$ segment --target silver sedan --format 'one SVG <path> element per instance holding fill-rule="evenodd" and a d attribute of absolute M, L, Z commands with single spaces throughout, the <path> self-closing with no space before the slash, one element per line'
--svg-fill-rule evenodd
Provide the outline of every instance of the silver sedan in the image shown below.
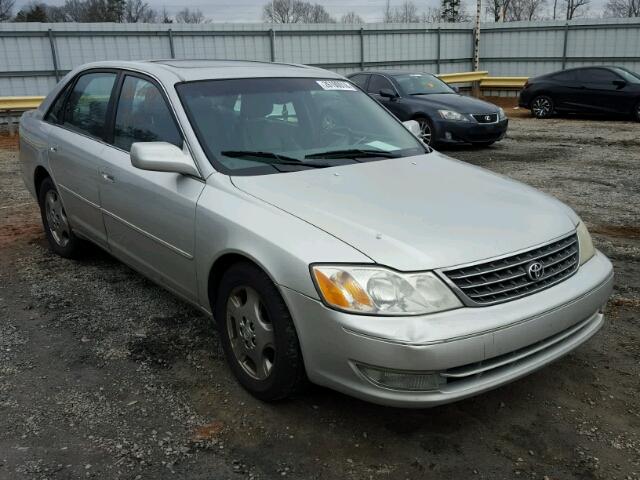
<path fill-rule="evenodd" d="M 215 319 L 229 364 L 239 383 L 255 396 L 266 401 L 287 397 L 310 381 L 371 401 L 395 406 L 426 407 L 465 398 L 517 379 L 563 356 L 591 337 L 604 324 L 603 309 L 612 290 L 613 274 L 609 260 L 594 248 L 584 223 L 568 206 L 527 186 L 444 156 L 417 139 L 415 121 L 403 124 L 353 84 L 337 74 L 305 66 L 251 62 L 174 60 L 158 62 L 103 62 L 85 65 L 68 74 L 37 109 L 22 116 L 20 131 L 23 180 L 40 205 L 45 232 L 52 250 L 63 257 L 72 257 L 89 240 Z"/>

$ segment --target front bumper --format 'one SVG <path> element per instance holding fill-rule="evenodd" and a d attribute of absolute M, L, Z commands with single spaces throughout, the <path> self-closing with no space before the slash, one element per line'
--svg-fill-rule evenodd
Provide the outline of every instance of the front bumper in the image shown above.
<path fill-rule="evenodd" d="M 464 122 L 449 121 L 442 119 L 435 119 L 433 126 L 433 138 L 436 143 L 443 144 L 486 143 L 498 141 L 502 139 L 506 134 L 508 127 L 508 119 L 489 124 L 482 124 L 474 121 Z"/>
<path fill-rule="evenodd" d="M 347 314 L 329 309 L 317 300 L 286 288 L 282 291 L 296 324 L 308 376 L 311 381 L 374 403 L 403 407 L 427 407 L 459 400 L 494 388 L 528 374 L 570 352 L 595 334 L 605 321 L 601 310 L 612 292 L 613 274 L 611 263 L 599 252 L 571 277 L 559 284 L 530 296 L 490 307 L 464 308 L 430 315 L 409 317 L 375 317 Z M 447 376 L 446 383 L 434 391 L 410 391 L 387 388 L 369 381 L 358 369 L 357 364 L 402 371 L 425 372 L 438 372 Z"/>

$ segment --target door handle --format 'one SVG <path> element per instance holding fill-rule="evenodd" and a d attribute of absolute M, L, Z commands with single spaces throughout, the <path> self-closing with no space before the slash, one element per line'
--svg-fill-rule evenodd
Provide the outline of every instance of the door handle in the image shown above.
<path fill-rule="evenodd" d="M 115 178 L 111 175 L 106 172 L 101 172 L 101 175 L 104 180 L 108 182 L 113 183 L 115 180 Z"/>
<path fill-rule="evenodd" d="M 49 151 L 53 153 L 56 153 L 58 151 L 58 147 L 57 145 L 53 145 L 49 147 Z"/>

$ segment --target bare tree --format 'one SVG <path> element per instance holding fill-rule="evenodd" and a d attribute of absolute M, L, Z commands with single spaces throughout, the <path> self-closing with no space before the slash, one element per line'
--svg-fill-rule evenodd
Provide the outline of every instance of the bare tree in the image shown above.
<path fill-rule="evenodd" d="M 589 6 L 590 0 L 563 0 L 566 8 L 566 20 L 570 20 L 580 16 L 588 10 Z"/>
<path fill-rule="evenodd" d="M 546 0 L 510 0 L 509 9 L 505 12 L 506 20 L 509 21 L 527 21 L 536 20 L 541 18 L 546 4 Z"/>
<path fill-rule="evenodd" d="M 153 23 L 157 21 L 158 17 L 157 12 L 150 7 L 148 3 L 142 0 L 126 0 L 124 9 L 123 22 L 128 23 Z"/>
<path fill-rule="evenodd" d="M 625 18 L 640 17 L 640 0 L 608 0 L 605 7 L 605 16 L 612 17 L 620 17 Z"/>
<path fill-rule="evenodd" d="M 506 12 L 508 12 L 510 6 L 511 0 L 490 0 L 487 7 L 487 13 L 493 16 L 495 22 L 506 21 Z"/>
<path fill-rule="evenodd" d="M 451 23 L 460 22 L 465 20 L 466 16 L 462 8 L 460 0 L 442 0 L 441 7 L 441 19 L 442 21 Z"/>
<path fill-rule="evenodd" d="M 158 19 L 160 23 L 166 23 L 164 24 L 173 23 L 173 20 L 169 14 L 165 6 L 163 8 L 158 15 Z"/>
<path fill-rule="evenodd" d="M 12 16 L 12 12 L 14 5 L 14 0 L 0 0 L 0 22 L 4 21 L 8 21 Z"/>
<path fill-rule="evenodd" d="M 335 23 L 336 21 L 326 10 L 322 5 L 318 4 L 314 4 L 303 2 L 304 6 L 303 23 Z"/>
<path fill-rule="evenodd" d="M 421 17 L 421 21 L 425 23 L 435 23 L 440 22 L 442 17 L 442 13 L 440 9 L 432 7 L 428 7 L 427 10 L 422 13 Z"/>
<path fill-rule="evenodd" d="M 202 11 L 198 9 L 194 9 L 192 10 L 187 7 L 179 11 L 175 16 L 175 23 L 181 23 L 198 24 L 211 22 L 204 15 Z"/>
<path fill-rule="evenodd" d="M 268 22 L 285 24 L 302 22 L 305 14 L 305 3 L 299 0 L 274 0 L 264 5 L 263 10 L 263 19 Z"/>
<path fill-rule="evenodd" d="M 340 20 L 340 23 L 347 24 L 362 24 L 366 22 L 362 19 L 359 15 L 352 11 L 350 11 L 342 16 Z"/>
<path fill-rule="evenodd" d="M 410 0 L 406 0 L 400 5 L 392 8 L 388 0 L 385 9 L 383 22 L 388 23 L 419 23 L 422 19 L 414 2 Z"/>
<path fill-rule="evenodd" d="M 14 19 L 15 22 L 47 22 L 47 6 L 43 3 L 34 1 L 24 6 L 24 7 L 19 10 Z"/>

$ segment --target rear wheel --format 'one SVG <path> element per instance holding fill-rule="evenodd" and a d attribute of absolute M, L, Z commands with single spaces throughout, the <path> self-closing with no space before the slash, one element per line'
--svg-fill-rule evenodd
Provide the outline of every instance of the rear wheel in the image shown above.
<path fill-rule="evenodd" d="M 46 236 L 50 247 L 53 252 L 63 257 L 68 258 L 74 257 L 78 252 L 80 248 L 81 240 L 75 236 L 69 224 L 68 219 L 58 192 L 53 182 L 50 178 L 45 178 L 40 185 L 38 194 L 42 220 Z"/>
<path fill-rule="evenodd" d="M 227 360 L 239 383 L 254 396 L 265 401 L 273 401 L 285 398 L 301 388 L 305 382 L 305 371 L 296 331 L 290 314 L 278 290 L 266 274 L 253 264 L 247 262 L 233 265 L 224 274 L 216 295 L 215 316 L 221 335 L 221 339 Z"/>
<path fill-rule="evenodd" d="M 636 121 L 640 122 L 640 100 L 636 105 L 634 109 L 634 117 Z"/>
<path fill-rule="evenodd" d="M 541 95 L 534 98 L 531 103 L 531 111 L 533 115 L 537 118 L 548 118 L 553 114 L 554 110 L 554 104 L 553 100 L 549 97 L 545 95 Z"/>
<path fill-rule="evenodd" d="M 433 127 L 431 122 L 428 118 L 424 117 L 418 117 L 414 119 L 419 123 L 420 129 L 420 139 L 426 144 L 432 146 L 434 142 L 433 135 Z"/>

